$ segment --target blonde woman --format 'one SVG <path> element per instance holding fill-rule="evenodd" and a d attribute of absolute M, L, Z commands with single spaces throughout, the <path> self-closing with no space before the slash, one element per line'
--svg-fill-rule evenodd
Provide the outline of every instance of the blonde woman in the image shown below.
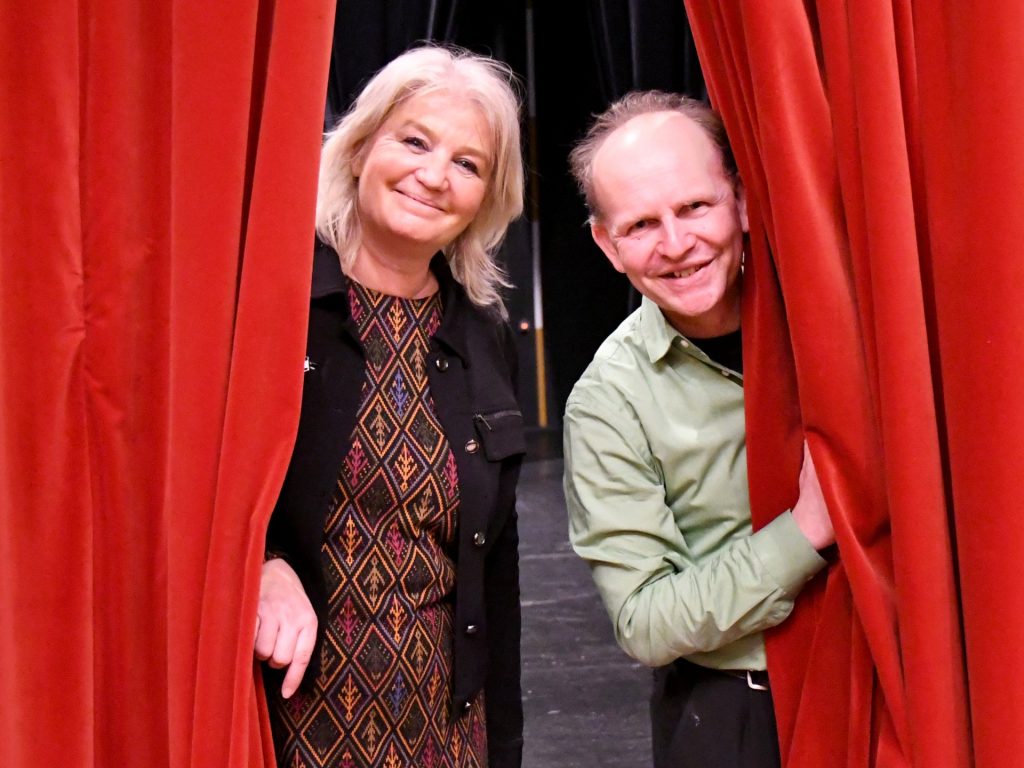
<path fill-rule="evenodd" d="M 517 101 L 507 67 L 458 49 L 421 47 L 396 58 L 373 78 L 324 144 L 318 197 L 316 246 L 302 411 L 292 461 L 270 524 L 262 576 L 255 654 L 267 662 L 267 690 L 278 762 L 283 766 L 453 766 L 520 766 L 522 741 L 519 647 L 520 624 L 515 486 L 525 445 L 515 391 L 516 357 L 500 294 L 507 281 L 492 257 L 509 224 L 522 210 L 523 183 Z"/>

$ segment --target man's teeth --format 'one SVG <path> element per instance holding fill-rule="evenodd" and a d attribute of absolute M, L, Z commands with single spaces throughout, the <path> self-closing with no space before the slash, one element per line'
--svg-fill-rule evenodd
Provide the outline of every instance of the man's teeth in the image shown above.
<path fill-rule="evenodd" d="M 670 273 L 670 277 L 675 278 L 686 278 L 692 275 L 698 271 L 703 268 L 704 265 L 700 265 L 686 270 Z"/>

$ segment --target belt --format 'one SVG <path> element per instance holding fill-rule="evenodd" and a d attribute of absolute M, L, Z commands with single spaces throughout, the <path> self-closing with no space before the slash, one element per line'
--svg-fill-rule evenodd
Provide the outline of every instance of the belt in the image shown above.
<path fill-rule="evenodd" d="M 677 658 L 672 665 L 684 676 L 702 675 L 706 676 L 723 675 L 736 678 L 744 681 L 751 690 L 766 691 L 770 689 L 768 674 L 765 670 L 741 669 L 717 669 L 696 664 L 684 658 Z"/>
<path fill-rule="evenodd" d="M 719 671 L 723 673 L 746 681 L 749 688 L 764 691 L 769 690 L 769 680 L 767 672 L 763 670 L 748 670 L 724 669 Z"/>

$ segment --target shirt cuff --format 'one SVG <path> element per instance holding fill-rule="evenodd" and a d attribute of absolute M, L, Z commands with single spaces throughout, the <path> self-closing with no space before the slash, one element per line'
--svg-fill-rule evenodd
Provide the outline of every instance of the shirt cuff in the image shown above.
<path fill-rule="evenodd" d="M 752 535 L 751 539 L 755 552 L 770 575 L 786 593 L 795 596 L 808 581 L 828 564 L 815 549 L 801 531 L 790 511 L 786 511 L 757 532 Z"/>

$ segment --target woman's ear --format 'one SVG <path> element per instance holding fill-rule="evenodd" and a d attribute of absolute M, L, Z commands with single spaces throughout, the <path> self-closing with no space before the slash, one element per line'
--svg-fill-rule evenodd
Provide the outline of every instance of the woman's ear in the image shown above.
<path fill-rule="evenodd" d="M 351 163 L 351 169 L 353 177 L 358 180 L 365 165 L 366 154 L 366 140 L 363 141 L 356 145 Z"/>

